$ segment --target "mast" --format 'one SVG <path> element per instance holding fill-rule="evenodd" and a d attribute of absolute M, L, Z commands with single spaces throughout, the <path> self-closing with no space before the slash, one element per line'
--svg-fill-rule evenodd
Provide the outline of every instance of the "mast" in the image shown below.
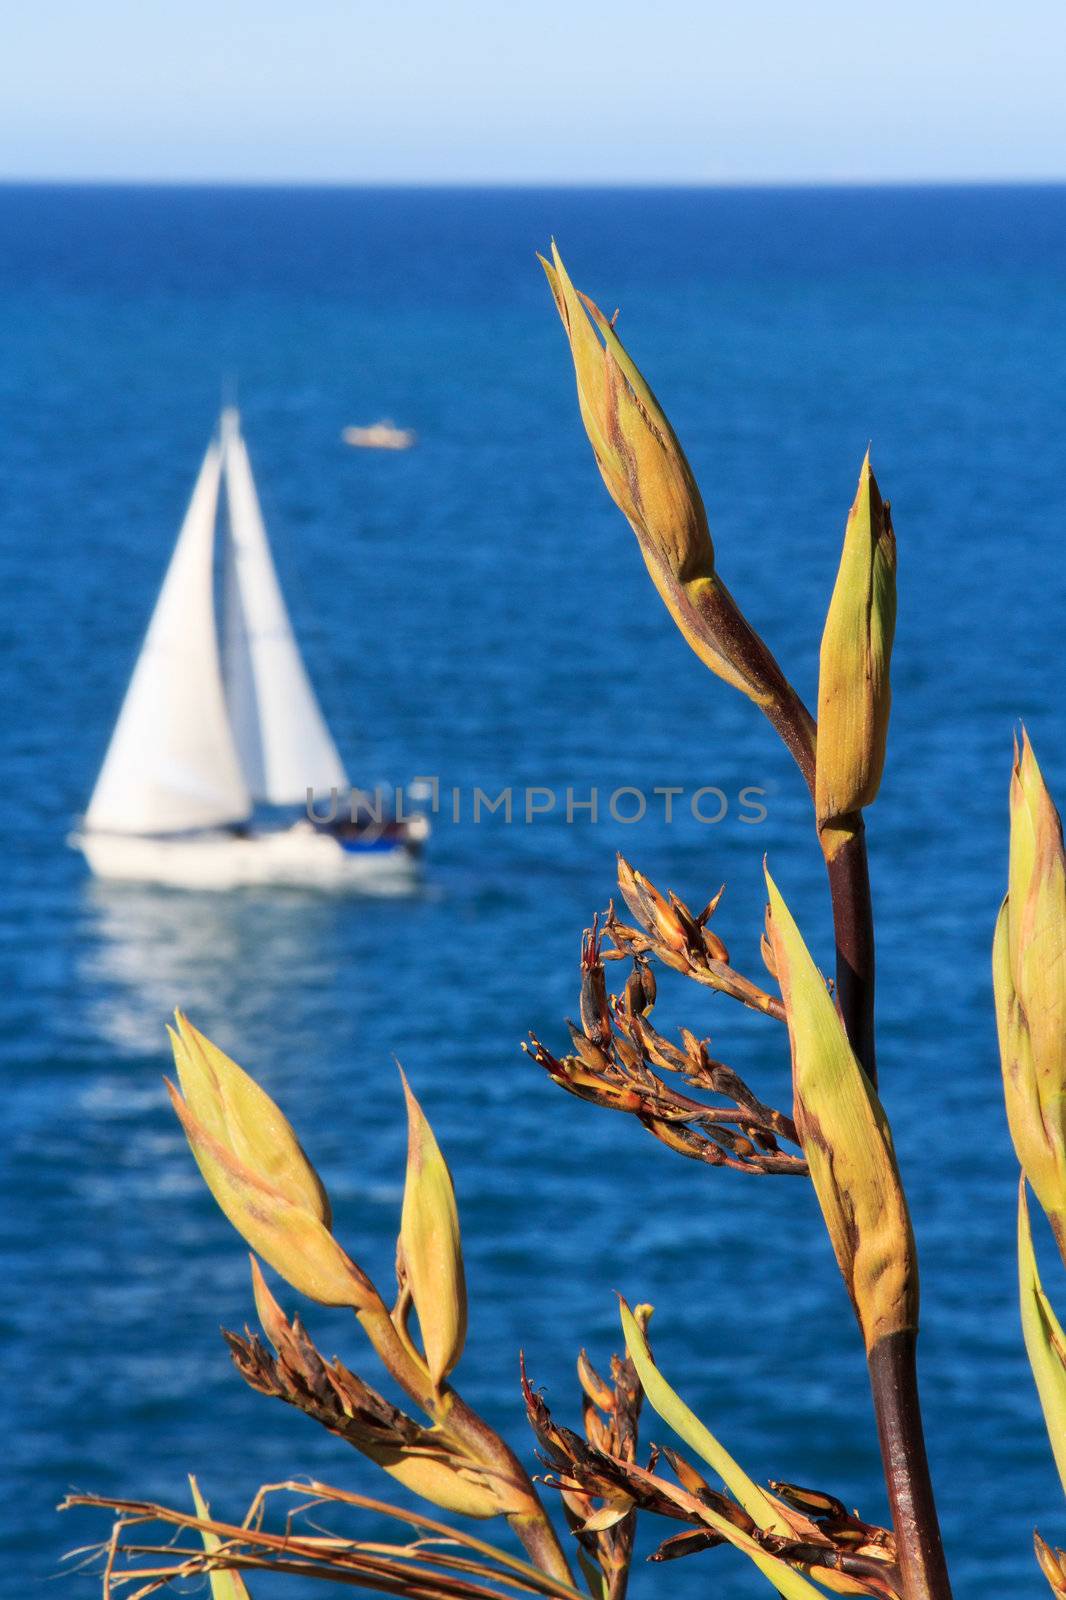
<path fill-rule="evenodd" d="M 254 800 L 280 805 L 304 804 L 308 789 L 320 794 L 349 788 L 347 776 L 315 695 L 296 641 L 275 569 L 236 409 L 228 407 L 221 416 L 221 443 L 228 512 L 224 564 L 224 683 L 233 735 L 247 785 Z"/>

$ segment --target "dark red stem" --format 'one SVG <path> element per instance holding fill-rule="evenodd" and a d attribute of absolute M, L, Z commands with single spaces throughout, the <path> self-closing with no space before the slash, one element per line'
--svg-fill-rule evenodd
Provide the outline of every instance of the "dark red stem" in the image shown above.
<path fill-rule="evenodd" d="M 890 1334 L 867 1355 L 884 1472 L 895 1534 L 904 1600 L 951 1600 L 951 1590 L 925 1447 L 916 1366 L 917 1329 Z M 877 1084 L 874 1019 L 875 943 L 864 821 L 859 813 L 820 831 L 831 897 L 836 953 L 836 999 L 851 1046 L 873 1086 Z M 812 718 L 791 689 L 767 714 L 796 760 L 813 796 L 815 784 L 816 734 Z"/>
<path fill-rule="evenodd" d="M 952 1594 L 926 1452 L 917 1381 L 916 1358 L 917 1329 L 908 1329 L 886 1336 L 869 1352 L 868 1360 L 884 1473 L 892 1514 L 904 1600 L 951 1600 Z"/>
<path fill-rule="evenodd" d="M 836 951 L 836 999 L 852 1047 L 870 1082 L 876 1087 L 877 1077 L 874 1020 L 875 954 L 872 905 L 864 824 L 860 813 L 831 830 L 825 829 L 820 836 L 825 856 L 832 905 Z"/>

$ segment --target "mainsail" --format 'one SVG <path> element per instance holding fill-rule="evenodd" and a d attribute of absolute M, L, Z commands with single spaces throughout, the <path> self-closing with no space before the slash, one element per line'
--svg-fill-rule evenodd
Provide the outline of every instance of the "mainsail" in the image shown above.
<path fill-rule="evenodd" d="M 251 813 L 251 799 L 232 733 L 223 690 L 213 593 L 214 536 L 221 466 L 221 447 L 212 441 L 206 455 L 85 819 L 86 828 L 128 834 L 156 834 L 183 831 L 242 821 Z"/>
<path fill-rule="evenodd" d="M 295 638 L 275 570 L 236 410 L 229 408 L 222 415 L 221 434 L 229 523 L 224 572 L 224 683 L 233 734 L 246 782 L 254 800 L 280 805 L 304 804 L 309 788 L 322 795 L 332 789 L 347 790 L 348 779 L 314 693 Z"/>

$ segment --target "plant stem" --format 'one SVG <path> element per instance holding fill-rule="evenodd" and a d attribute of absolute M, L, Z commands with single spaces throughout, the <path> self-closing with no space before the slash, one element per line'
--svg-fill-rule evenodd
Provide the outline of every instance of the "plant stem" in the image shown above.
<path fill-rule="evenodd" d="M 480 1458 L 507 1484 L 520 1494 L 525 1503 L 522 1508 L 505 1512 L 507 1521 L 533 1561 L 542 1571 L 573 1585 L 573 1576 L 554 1527 L 531 1480 L 515 1454 L 501 1437 L 451 1389 L 444 1387 L 442 1410 L 446 1411 L 444 1425 L 468 1447 L 475 1458 Z"/>
<path fill-rule="evenodd" d="M 917 1328 L 886 1336 L 867 1354 L 885 1480 L 896 1539 L 904 1600 L 950 1600 L 951 1592 L 924 1440 L 916 1364 Z M 820 832 L 832 900 L 837 958 L 837 1004 L 853 1050 L 874 1088 L 877 1083 L 874 1026 L 875 945 L 864 824 L 859 814 Z"/>
<path fill-rule="evenodd" d="M 540 1508 L 538 1514 L 512 1514 L 507 1520 L 532 1561 L 541 1571 L 574 1587 L 573 1578 L 553 1526 L 544 1510 Z"/>
<path fill-rule="evenodd" d="M 925 1446 L 916 1367 L 917 1328 L 887 1336 L 867 1356 L 885 1478 L 896 1539 L 904 1600 L 951 1600 L 951 1592 Z M 849 1041 L 872 1086 L 877 1084 L 874 1020 L 875 942 L 864 822 L 861 813 L 839 818 L 819 832 L 829 882 L 836 949 L 836 1000 Z M 808 712 L 792 689 L 766 712 L 799 766 L 813 796 L 815 781 L 816 728 Z"/>
<path fill-rule="evenodd" d="M 873 1085 L 877 1084 L 874 1032 L 874 1000 L 875 966 L 873 921 L 864 826 L 862 815 L 857 813 L 821 830 L 819 837 L 826 863 L 832 907 L 836 953 L 836 998 L 851 1046 Z M 778 696 L 763 710 L 795 760 L 813 798 L 815 789 L 816 725 L 805 705 L 790 685 L 785 684 Z"/>
<path fill-rule="evenodd" d="M 917 1376 L 915 1327 L 887 1336 L 867 1354 L 885 1480 L 896 1539 L 904 1600 L 950 1600 L 951 1592 L 926 1452 Z M 863 817 L 857 813 L 820 832 L 830 886 L 837 955 L 837 1004 L 853 1050 L 875 1089 L 877 1084 L 874 1027 L 875 946 Z"/>
<path fill-rule="evenodd" d="M 383 1302 L 376 1295 L 356 1313 L 385 1368 L 410 1397 L 444 1430 L 461 1443 L 474 1462 L 482 1463 L 501 1489 L 501 1510 L 534 1563 L 547 1573 L 573 1586 L 573 1577 L 559 1539 L 530 1477 L 508 1444 L 446 1383 L 434 1389 L 423 1361 L 399 1332 Z"/>
<path fill-rule="evenodd" d="M 927 1459 L 917 1384 L 916 1357 L 917 1329 L 906 1329 L 884 1337 L 867 1354 L 884 1471 L 894 1527 L 904 1600 L 951 1600 L 951 1590 Z"/>
<path fill-rule="evenodd" d="M 782 676 L 779 692 L 761 708 L 793 757 L 813 797 L 815 786 L 816 724 L 800 697 Z"/>
<path fill-rule="evenodd" d="M 821 830 L 819 837 L 825 859 L 832 905 L 836 951 L 836 1000 L 851 1046 L 871 1083 L 876 1089 L 877 1079 L 874 1025 L 875 951 L 872 907 L 864 824 L 861 814 L 857 813 Z"/>

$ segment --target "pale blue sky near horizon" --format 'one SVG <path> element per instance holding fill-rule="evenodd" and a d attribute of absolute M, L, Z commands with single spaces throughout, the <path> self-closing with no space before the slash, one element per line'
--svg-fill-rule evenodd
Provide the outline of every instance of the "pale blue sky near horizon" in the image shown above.
<path fill-rule="evenodd" d="M 879 9 L 838 0 L 704 0 L 537 1 L 529 4 L 446 0 L 288 0 L 42 0 L 7 11 L 0 62 L 0 178 L 391 183 L 686 183 L 1066 180 L 1066 0 L 901 0 Z"/>

